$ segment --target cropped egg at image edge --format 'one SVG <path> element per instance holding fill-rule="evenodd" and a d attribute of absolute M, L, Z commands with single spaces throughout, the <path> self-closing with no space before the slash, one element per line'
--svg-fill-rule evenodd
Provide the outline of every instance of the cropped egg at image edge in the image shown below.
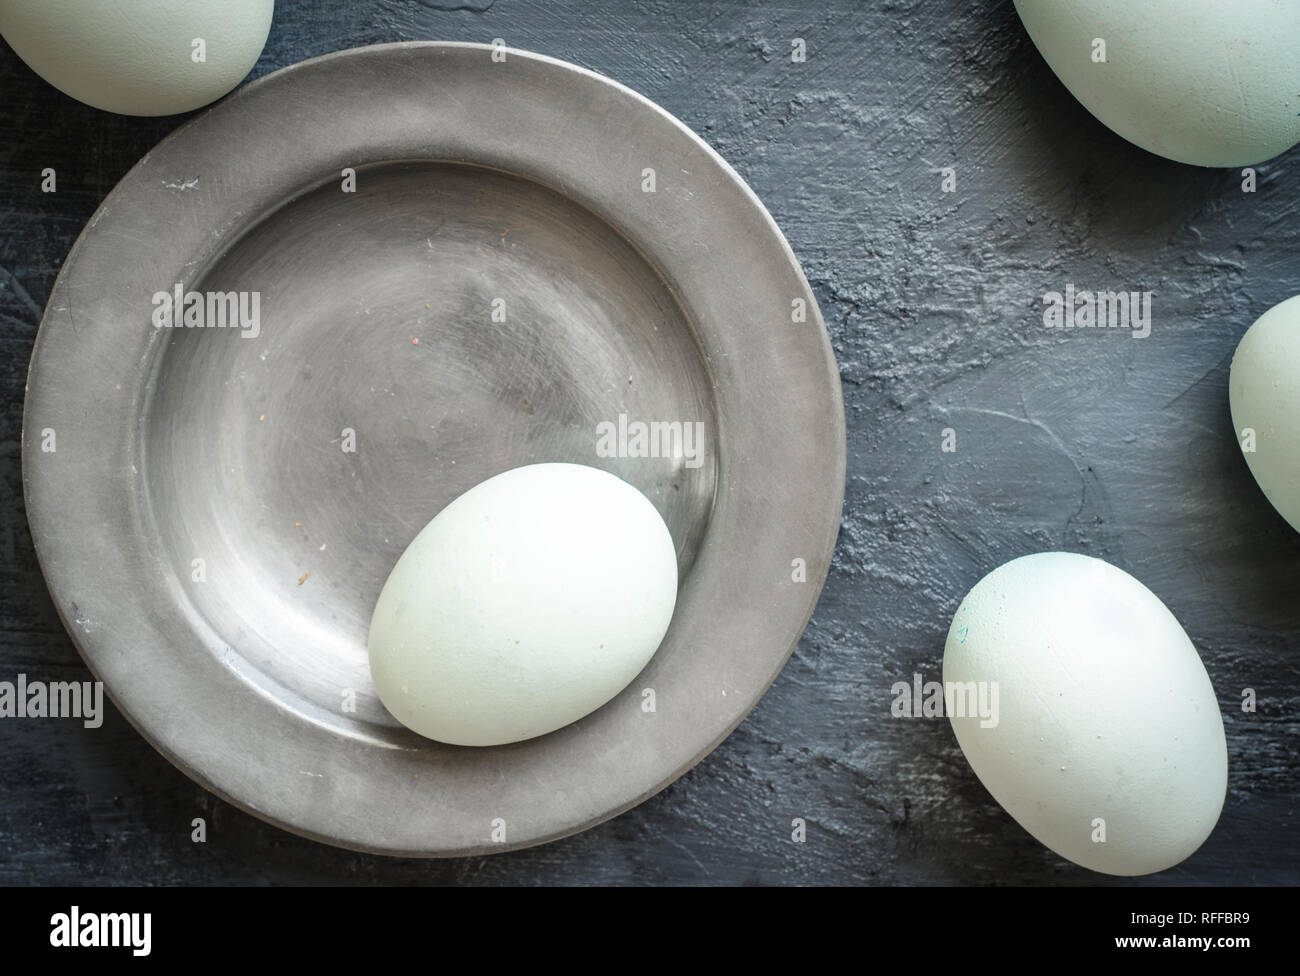
<path fill-rule="evenodd" d="M 1123 900 L 1097 937 L 1244 938 L 1238 901 L 1184 903 L 1154 889 L 1275 889 L 1300 883 L 1296 726 L 1300 687 L 1300 6 L 1264 0 L 829 2 L 496 2 L 119 0 L 110 12 L 69 0 L 0 0 L 0 315 L 10 456 L 3 548 L 6 635 L 0 645 L 0 879 L 6 886 L 574 885 L 1106 888 Z M 102 945 L 85 898 L 39 934 L 53 948 Z M 143 927 L 112 935 L 147 955 Z"/>

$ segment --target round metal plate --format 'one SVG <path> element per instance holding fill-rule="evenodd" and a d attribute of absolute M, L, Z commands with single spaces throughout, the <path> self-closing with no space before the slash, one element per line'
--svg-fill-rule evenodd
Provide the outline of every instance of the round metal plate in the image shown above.
<path fill-rule="evenodd" d="M 813 295 L 778 227 L 736 173 L 684 125 L 630 90 L 576 66 L 525 52 L 469 44 L 415 43 L 356 49 L 304 62 L 257 81 L 175 132 L 131 170 L 90 221 L 56 282 L 32 356 L 24 418 L 23 481 L 35 547 L 57 608 L 84 658 L 123 713 L 169 759 L 209 789 L 274 824 L 324 842 L 384 854 L 438 856 L 484 853 L 541 843 L 585 828 L 637 804 L 689 769 L 732 731 L 775 678 L 811 616 L 836 539 L 844 484 L 844 420 L 836 366 Z M 539 739 L 485 750 L 440 745 L 401 728 L 381 706 L 369 680 L 366 640 L 370 611 L 389 570 L 418 530 L 455 496 L 495 472 L 537 461 L 575 461 L 609 469 L 643 490 L 664 515 L 678 546 L 682 584 L 672 627 L 652 662 L 624 692 L 584 720 Z M 680 424 L 704 437 L 636 457 L 636 424 Z M 160 318 L 158 295 L 204 295 L 203 319 Z M 600 450 L 599 424 L 630 430 L 614 454 Z M 217 328 L 219 312 L 241 307 L 211 295 L 235 296 L 249 318 Z"/>

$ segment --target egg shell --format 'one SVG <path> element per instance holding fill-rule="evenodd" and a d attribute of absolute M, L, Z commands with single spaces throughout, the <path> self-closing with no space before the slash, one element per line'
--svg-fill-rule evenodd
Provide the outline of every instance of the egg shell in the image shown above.
<path fill-rule="evenodd" d="M 1229 401 L 1234 428 L 1246 462 L 1265 495 L 1290 526 L 1300 532 L 1300 295 L 1269 308 L 1247 331 L 1235 351 L 1229 378 Z"/>
<path fill-rule="evenodd" d="M 273 14 L 274 0 L 41 0 L 3 0 L 0 4 L 0 33 L 22 60 L 47 82 L 74 98 L 96 108 L 127 115 L 158 116 L 186 112 L 212 102 L 234 88 L 249 73 L 265 45 Z M 194 39 L 202 39 L 204 60 L 194 60 Z"/>
<path fill-rule="evenodd" d="M 959 745 L 979 779 L 1002 807 L 1035 838 L 1068 860 L 1108 875 L 1138 875 L 1161 871 L 1182 861 L 1202 844 L 1218 820 L 1226 794 L 1227 757 L 1223 723 L 1210 679 L 1191 641 L 1161 600 L 1129 574 L 1099 559 L 1073 553 L 1047 552 L 1011 560 L 981 579 L 959 605 L 945 645 L 943 683 L 986 682 L 997 690 L 995 721 L 947 709 Z M 1104 841 L 1098 841 L 1099 821 L 1104 823 Z"/>
<path fill-rule="evenodd" d="M 677 596 L 677 553 L 668 529 L 654 505 L 637 489 L 610 473 L 581 464 L 545 463 L 512 469 L 482 482 L 450 503 L 418 534 L 394 566 L 374 609 L 369 640 L 371 674 L 382 702 L 401 723 L 426 737 L 457 745 L 496 745 L 532 738 L 566 726 L 602 706 L 628 685 L 651 659 L 669 627 Z"/>
<path fill-rule="evenodd" d="M 1015 0 L 1015 6 L 1034 44 L 1063 84 L 1096 118 L 1124 138 L 1158 155 L 1199 166 L 1247 166 L 1268 160 L 1300 142 L 1300 3 L 1262 0 Z M 1093 62 L 1094 39 L 1105 41 L 1105 63 Z M 1088 132 L 1075 132 L 1076 151 L 1088 150 Z"/>

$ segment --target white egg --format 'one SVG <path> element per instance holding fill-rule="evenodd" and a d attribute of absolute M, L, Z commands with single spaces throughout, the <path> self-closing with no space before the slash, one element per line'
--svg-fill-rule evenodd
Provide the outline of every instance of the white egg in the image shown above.
<path fill-rule="evenodd" d="M 1182 162 L 1205 166 L 1247 166 L 1272 158 L 1300 142 L 1300 3 L 1262 0 L 1015 0 L 1015 5 L 1032 40 L 1058 78 L 1091 113 L 1119 135 L 1156 154 Z M 1077 150 L 1087 150 L 1087 132 L 1079 132 Z"/>
<path fill-rule="evenodd" d="M 1272 307 L 1251 326 L 1238 345 L 1230 370 L 1229 397 L 1231 414 L 1238 440 L 1251 472 L 1268 499 L 1293 528 L 1300 532 L 1300 295 Z"/>
<path fill-rule="evenodd" d="M 93 107 L 127 115 L 156 116 L 186 112 L 212 102 L 234 88 L 250 72 L 265 44 L 273 15 L 273 0 L 142 0 L 3 0 L 0 4 L 0 33 L 21 59 L 52 86 Z"/>
<path fill-rule="evenodd" d="M 398 721 L 424 736 L 451 744 L 481 746 L 523 740 L 559 729 L 596 710 L 629 684 L 651 659 L 668 629 L 677 597 L 677 561 L 672 536 L 654 505 L 633 486 L 600 469 L 575 464 L 547 463 L 514 468 L 480 483 L 449 504 L 416 537 L 393 568 L 374 609 L 369 639 L 371 673 L 381 700 Z"/>
<path fill-rule="evenodd" d="M 1074 553 L 1048 552 L 1014 559 L 982 578 L 959 605 L 945 645 L 943 673 L 949 718 L 962 751 L 986 789 L 1030 834 L 1064 858 L 1101 873 L 1135 876 L 1164 870 L 1191 855 L 1214 829 L 1226 793 L 1227 757 L 1224 730 L 1214 690 L 1198 654 L 1177 620 L 1156 596 L 1133 577 L 1103 561 Z M 970 688 L 997 708 L 977 709 L 967 701 Z"/>

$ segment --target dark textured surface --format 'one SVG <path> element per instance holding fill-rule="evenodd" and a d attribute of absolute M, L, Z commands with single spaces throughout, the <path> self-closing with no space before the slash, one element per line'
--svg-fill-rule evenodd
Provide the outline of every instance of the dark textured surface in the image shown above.
<path fill-rule="evenodd" d="M 529 851 L 458 862 L 395 861 L 332 850 L 278 831 L 212 797 L 167 764 L 112 711 L 99 731 L 71 722 L 6 720 L 0 727 L 0 881 L 80 883 L 362 882 L 1111 883 L 1042 849 L 989 798 L 961 756 L 946 720 L 891 719 L 889 686 L 918 672 L 937 679 L 948 622 L 962 595 L 989 569 L 1022 553 L 1059 547 L 1103 557 L 1139 577 L 1171 607 L 1201 652 L 1224 709 L 1230 756 L 1229 796 L 1219 827 L 1196 856 L 1160 876 L 1114 883 L 1297 883 L 1296 710 L 1300 677 L 1300 539 L 1265 502 L 1236 450 L 1226 404 L 1227 367 L 1239 336 L 1265 308 L 1300 291 L 1300 214 L 1296 150 L 1259 168 L 1259 192 L 1243 195 L 1238 173 L 1188 168 L 1153 157 L 1109 134 L 1060 87 L 1025 36 L 1008 2 L 813 4 L 642 2 L 281 2 L 257 75 L 315 54 L 371 42 L 430 38 L 505 42 L 580 63 L 642 91 L 703 135 L 750 183 L 786 233 L 820 299 L 841 365 L 849 427 L 849 479 L 840 547 L 817 614 L 786 670 L 742 727 L 691 773 L 632 812 L 577 837 Z M 32 553 L 21 500 L 18 448 L 26 364 L 44 302 L 75 235 L 119 177 L 179 120 L 135 120 L 98 113 L 57 94 L 0 46 L 0 368 L 6 497 L 0 545 L 0 678 L 82 679 L 88 676 L 51 605 Z M 1041 327 L 1041 295 L 1066 285 L 1155 291 L 1153 335 L 1048 332 Z M 940 193 L 940 167 L 957 167 L 958 192 Z M 39 192 L 41 168 L 58 170 L 59 193 Z M 191 818 L 208 819 L 208 843 L 190 843 Z M 790 63 L 790 38 L 806 38 L 808 62 Z M 1259 712 L 1241 713 L 1240 691 L 1257 690 Z M 807 843 L 790 841 L 794 817 L 808 820 Z M 940 452 L 943 428 L 957 431 L 957 453 Z"/>

